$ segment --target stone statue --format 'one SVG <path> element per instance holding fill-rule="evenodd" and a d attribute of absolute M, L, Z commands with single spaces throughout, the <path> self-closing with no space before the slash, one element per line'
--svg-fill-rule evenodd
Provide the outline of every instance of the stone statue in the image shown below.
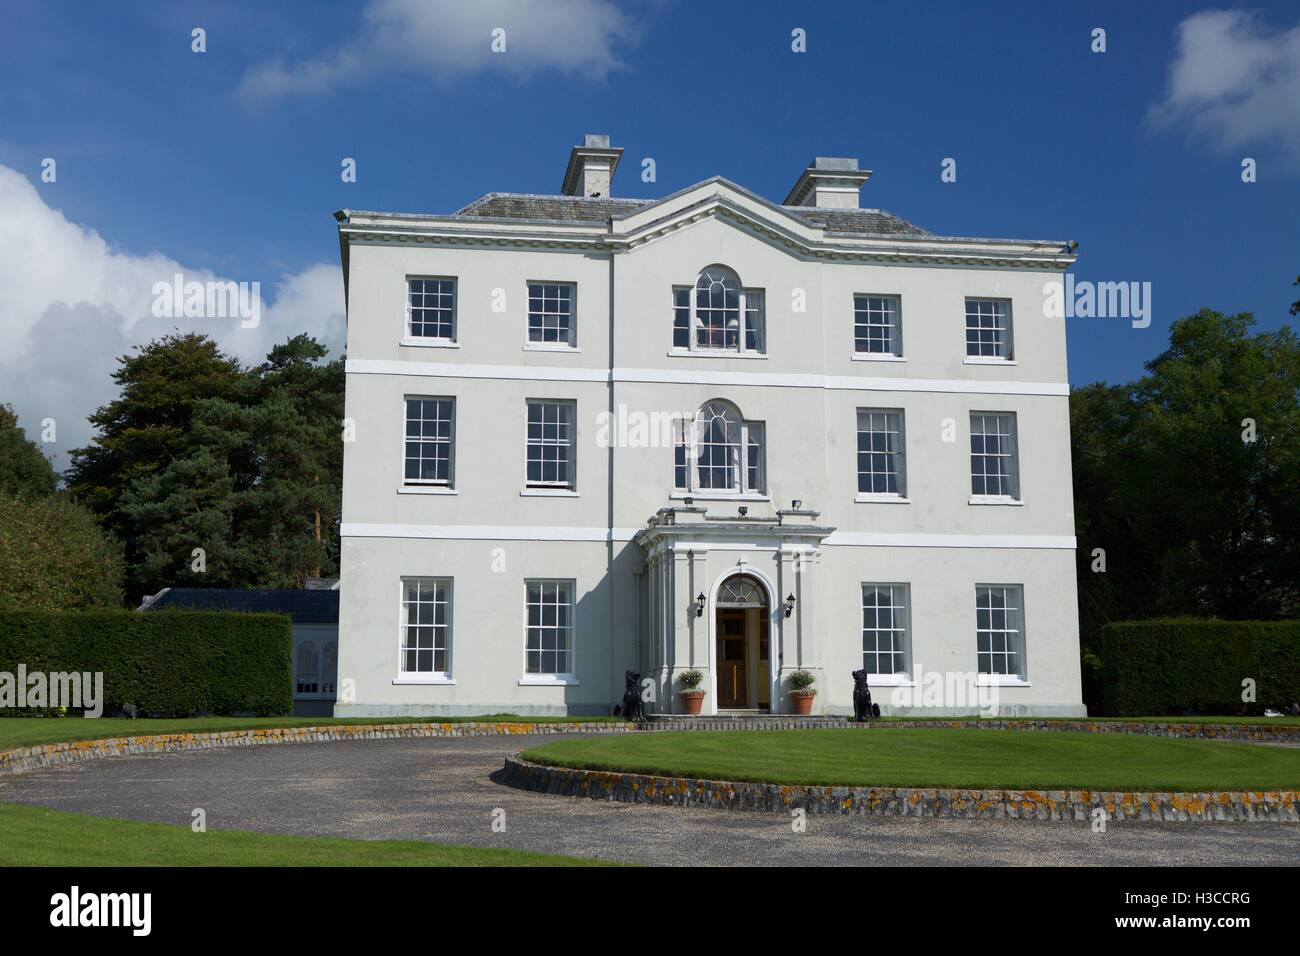
<path fill-rule="evenodd" d="M 625 672 L 625 691 L 622 706 L 622 715 L 626 719 L 632 721 L 643 721 L 645 717 L 642 706 L 640 687 L 641 674 L 629 670 Z"/>
<path fill-rule="evenodd" d="M 854 682 L 853 701 L 854 709 L 854 721 L 859 722 L 880 717 L 880 706 L 872 702 L 871 694 L 869 689 L 867 672 L 863 669 L 853 671 L 852 675 Z"/>

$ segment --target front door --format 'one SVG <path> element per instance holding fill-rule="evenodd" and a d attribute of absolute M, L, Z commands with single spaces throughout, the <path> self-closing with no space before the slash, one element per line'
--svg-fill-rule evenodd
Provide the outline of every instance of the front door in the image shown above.
<path fill-rule="evenodd" d="M 746 667 L 748 644 L 746 630 L 746 614 L 744 609 L 719 609 L 717 613 L 717 642 L 716 657 L 718 664 L 718 706 L 722 708 L 744 708 L 749 705 L 748 678 Z"/>

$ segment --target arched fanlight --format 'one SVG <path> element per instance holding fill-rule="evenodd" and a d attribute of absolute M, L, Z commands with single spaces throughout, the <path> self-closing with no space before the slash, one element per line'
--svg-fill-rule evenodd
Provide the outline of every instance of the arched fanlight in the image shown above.
<path fill-rule="evenodd" d="M 767 603 L 765 591 L 757 581 L 748 575 L 736 575 L 723 582 L 718 592 L 717 605 L 723 607 L 765 607 Z"/>

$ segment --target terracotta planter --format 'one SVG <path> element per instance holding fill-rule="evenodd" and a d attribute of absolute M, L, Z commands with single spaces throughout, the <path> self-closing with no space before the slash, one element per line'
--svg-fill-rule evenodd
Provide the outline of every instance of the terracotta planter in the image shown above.
<path fill-rule="evenodd" d="M 815 696 L 815 692 L 805 691 L 791 691 L 789 695 L 795 714 L 801 716 L 806 716 L 811 714 L 812 706 Z"/>
<path fill-rule="evenodd" d="M 692 691 L 680 691 L 686 714 L 692 716 L 697 716 L 701 714 L 703 700 L 706 692 L 698 690 Z"/>

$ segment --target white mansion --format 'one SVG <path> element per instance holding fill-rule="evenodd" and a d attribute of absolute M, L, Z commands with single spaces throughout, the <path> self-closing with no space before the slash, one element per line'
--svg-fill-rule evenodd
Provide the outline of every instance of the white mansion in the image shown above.
<path fill-rule="evenodd" d="M 622 152 L 597 135 L 572 150 L 560 195 L 490 193 L 451 215 L 343 211 L 337 214 L 349 313 L 337 715 L 602 714 L 622 700 L 626 670 L 653 680 L 652 712 L 681 713 L 680 674 L 703 672 L 704 712 L 791 710 L 787 677 L 797 669 L 815 675 L 814 713 L 852 713 L 852 672 L 863 668 L 885 713 L 1081 715 L 1064 318 L 1045 318 L 1043 287 L 1075 261 L 1071 243 L 940 237 L 880 209 L 859 208 L 859 192 L 871 174 L 853 160 L 817 158 L 779 205 L 717 176 L 658 200 L 612 199 L 609 190 Z"/>

